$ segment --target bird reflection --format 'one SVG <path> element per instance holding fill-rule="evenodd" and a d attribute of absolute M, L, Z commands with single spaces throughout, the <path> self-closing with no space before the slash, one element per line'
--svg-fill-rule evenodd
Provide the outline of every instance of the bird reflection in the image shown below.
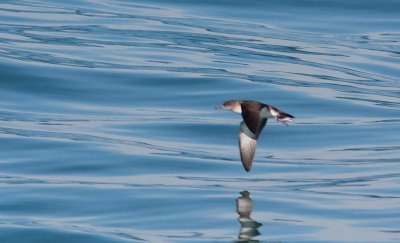
<path fill-rule="evenodd" d="M 239 193 L 243 196 L 241 196 L 236 199 L 236 211 L 239 215 L 238 221 L 241 225 L 237 242 L 246 242 L 257 243 L 261 241 L 251 239 L 261 234 L 258 230 L 258 228 L 263 225 L 261 224 L 251 218 L 251 214 L 253 207 L 253 202 L 248 191 L 243 191 Z"/>

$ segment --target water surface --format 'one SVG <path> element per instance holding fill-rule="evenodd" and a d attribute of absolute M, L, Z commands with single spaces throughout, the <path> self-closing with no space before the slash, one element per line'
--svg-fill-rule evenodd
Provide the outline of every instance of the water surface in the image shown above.
<path fill-rule="evenodd" d="M 251 236 L 255 242 L 400 242 L 400 207 L 400 78 L 400 4 L 396 1 L 295 1 L 256 1 L 245 4 L 241 1 L 88 1 L 9 1 L 0 2 L 0 198 L 0 242 L 235 242 Z M 237 142 L 240 118 L 237 114 L 215 110 L 215 106 L 228 99 L 252 99 L 276 106 L 296 116 L 296 122 L 288 127 L 271 120 L 260 137 L 252 172 L 247 174 L 241 166 Z M 238 215 L 236 201 L 245 190 L 254 205 L 244 224 Z"/>

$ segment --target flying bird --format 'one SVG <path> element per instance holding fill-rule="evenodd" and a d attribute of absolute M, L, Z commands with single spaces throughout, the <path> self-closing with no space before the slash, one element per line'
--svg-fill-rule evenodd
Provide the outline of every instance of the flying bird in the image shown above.
<path fill-rule="evenodd" d="M 250 171 L 255 153 L 256 148 L 257 140 L 262 130 L 266 124 L 269 118 L 276 118 L 280 122 L 286 125 L 289 125 L 287 123 L 292 121 L 295 117 L 278 109 L 278 108 L 252 100 L 230 100 L 223 103 L 224 104 L 215 108 L 230 110 L 236 113 L 241 113 L 243 120 L 240 124 L 239 143 L 239 147 L 241 158 L 241 160 L 245 170 L 248 172 Z"/>

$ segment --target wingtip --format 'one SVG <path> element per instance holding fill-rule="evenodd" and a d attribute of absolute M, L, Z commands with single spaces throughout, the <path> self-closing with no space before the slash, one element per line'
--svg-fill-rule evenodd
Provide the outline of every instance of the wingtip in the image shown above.
<path fill-rule="evenodd" d="M 248 167 L 244 167 L 244 168 L 247 173 L 250 172 L 251 168 L 252 167 L 246 168 Z"/>

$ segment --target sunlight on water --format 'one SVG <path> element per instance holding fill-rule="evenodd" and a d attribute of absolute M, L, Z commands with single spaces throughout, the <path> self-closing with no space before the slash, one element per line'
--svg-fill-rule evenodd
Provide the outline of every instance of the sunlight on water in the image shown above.
<path fill-rule="evenodd" d="M 246 4 L 241 1 L 222 2 L 169 0 L 165 1 L 46 1 L 7 1 L 0 2 L 0 188 L 0 242 L 324 242 L 400 242 L 400 206 L 400 116 L 400 29 L 400 6 L 397 1 L 337 1 L 330 3 L 315 1 L 256 1 Z M 230 99 L 251 99 L 276 106 L 297 117 L 289 127 L 270 119 L 259 139 L 252 170 L 249 174 L 242 169 L 237 141 L 241 116 L 213 108 Z"/>

